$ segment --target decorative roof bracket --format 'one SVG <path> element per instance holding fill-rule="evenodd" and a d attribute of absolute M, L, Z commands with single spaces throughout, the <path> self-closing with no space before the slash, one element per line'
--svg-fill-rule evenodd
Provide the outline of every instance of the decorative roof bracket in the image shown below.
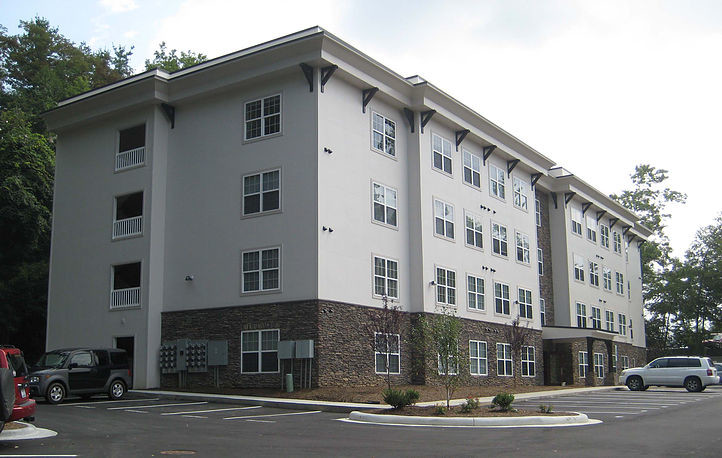
<path fill-rule="evenodd" d="M 514 168 L 519 164 L 520 160 L 518 159 L 515 159 L 507 161 L 507 167 L 508 177 L 510 177 L 510 175 Z"/>
<path fill-rule="evenodd" d="M 607 212 L 606 211 L 606 210 L 596 211 L 596 218 L 598 224 L 600 220 Z"/>
<path fill-rule="evenodd" d="M 436 112 L 436 110 L 429 110 L 427 111 L 421 112 L 421 121 L 420 126 L 422 135 L 424 132 L 424 128 L 428 123 Z"/>
<path fill-rule="evenodd" d="M 531 175 L 531 184 L 532 190 L 534 190 L 536 184 L 542 176 L 542 173 L 535 173 Z"/>
<path fill-rule="evenodd" d="M 564 193 L 565 199 L 565 205 L 567 205 L 573 198 L 576 194 L 576 192 L 570 191 L 571 192 L 566 192 Z"/>
<path fill-rule="evenodd" d="M 462 130 L 456 131 L 456 151 L 458 151 L 458 148 L 465 138 L 470 132 L 470 130 L 468 129 L 464 129 Z"/>
<path fill-rule="evenodd" d="M 334 73 L 338 69 L 338 65 L 333 64 L 329 66 L 323 67 L 321 69 L 321 91 L 323 94 L 325 85 L 329 80 Z"/>
<path fill-rule="evenodd" d="M 582 204 L 582 212 L 583 216 L 586 214 L 587 210 L 591 207 L 592 203 L 590 202 L 586 202 Z"/>
<path fill-rule="evenodd" d="M 174 127 L 175 121 L 175 107 L 169 104 L 165 103 L 161 103 L 161 106 L 165 115 L 169 121 L 171 125 L 171 129 L 175 128 Z"/>
<path fill-rule="evenodd" d="M 483 152 L 483 164 L 485 165 L 487 160 L 491 155 L 496 148 L 497 148 L 496 145 L 490 145 L 482 148 Z"/>
<path fill-rule="evenodd" d="M 404 107 L 403 110 L 405 116 L 410 126 L 410 132 L 414 134 L 415 124 L 415 120 L 414 122 L 415 114 L 413 111 L 408 108 Z"/>
<path fill-rule="evenodd" d="M 313 92 L 314 80 L 313 74 L 314 72 L 313 67 L 305 63 L 298 64 L 301 68 L 307 81 L 308 81 L 309 85 L 310 92 Z"/>
<path fill-rule="evenodd" d="M 366 108 L 367 106 L 378 91 L 380 89 L 377 87 L 371 87 L 373 88 L 366 89 L 362 91 L 362 112 L 364 113 L 366 112 Z"/>

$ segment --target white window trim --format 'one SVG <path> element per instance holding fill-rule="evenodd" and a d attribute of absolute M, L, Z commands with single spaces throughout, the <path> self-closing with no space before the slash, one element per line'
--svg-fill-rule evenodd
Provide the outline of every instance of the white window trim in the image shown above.
<path fill-rule="evenodd" d="M 534 346 L 522 346 L 521 353 L 520 351 L 522 377 L 532 378 L 536 377 L 536 367 L 535 358 L 536 354 Z M 530 375 L 528 368 L 532 368 L 534 373 Z M 524 375 L 525 363 L 527 368 L 527 375 Z M 524 348 L 527 352 L 527 358 L 525 359 Z M 532 359 L 528 358 L 530 351 L 531 353 Z"/>
<path fill-rule="evenodd" d="M 454 205 L 444 200 L 434 197 L 432 206 L 433 222 L 433 232 L 434 236 L 442 239 L 448 241 L 455 243 L 457 232 L 457 228 L 455 222 L 455 217 L 456 213 Z M 442 215 L 440 219 L 444 222 L 444 234 L 439 234 L 436 230 L 436 221 L 437 217 L 436 212 L 436 202 L 440 202 L 444 206 L 444 210 Z M 449 238 L 446 234 L 447 222 L 450 222 L 446 218 L 446 208 L 447 206 L 451 207 L 452 211 L 452 220 L 450 220 L 453 228 L 454 236 Z"/>
<path fill-rule="evenodd" d="M 391 299 L 398 300 L 400 295 L 400 276 L 399 261 L 396 259 L 381 255 L 372 253 L 372 282 L 371 286 L 372 292 L 372 298 L 381 299 L 385 296 Z M 380 295 L 376 293 L 375 282 L 377 275 L 376 276 L 375 264 L 376 258 L 383 259 L 385 262 L 385 274 L 383 278 L 385 279 L 385 289 L 388 294 L 388 282 L 389 279 L 388 274 L 388 262 L 391 261 L 396 263 L 396 268 L 397 278 L 395 279 L 397 284 L 397 296 L 385 295 Z"/>
<path fill-rule="evenodd" d="M 621 256 L 622 252 L 623 243 L 622 238 L 622 234 L 619 232 L 615 230 L 612 231 L 613 245 L 613 250 L 617 255 Z M 616 243 L 619 242 L 618 244 Z M 618 247 L 619 249 L 616 248 Z"/>
<path fill-rule="evenodd" d="M 584 284 L 585 282 L 586 263 L 585 259 L 581 256 L 574 253 L 572 253 L 573 279 L 576 282 Z M 581 269 L 578 269 L 577 259 L 581 260 Z M 580 273 L 579 278 L 578 277 L 577 272 L 581 272 Z"/>
<path fill-rule="evenodd" d="M 543 256 L 543 252 L 542 248 L 537 248 L 537 265 L 538 269 L 537 270 L 538 276 L 544 276 L 544 267 Z"/>
<path fill-rule="evenodd" d="M 241 178 L 241 217 L 242 219 L 259 217 L 273 214 L 282 213 L 283 209 L 283 174 L 281 168 L 276 168 L 261 170 L 245 174 Z M 262 189 L 263 183 L 263 174 L 273 172 L 278 171 L 279 175 L 279 187 L 278 185 L 279 199 L 278 208 L 276 209 L 264 211 L 262 210 L 263 204 L 263 196 L 264 190 Z M 255 175 L 260 175 L 261 189 L 258 193 L 252 193 L 260 195 L 260 211 L 253 213 L 245 214 L 245 181 L 246 177 L 254 176 Z"/>
<path fill-rule="evenodd" d="M 530 238 L 527 234 L 515 230 L 514 236 L 515 242 L 515 258 L 516 262 L 523 265 L 529 266 L 531 265 Z M 520 247 L 522 250 L 522 260 L 519 260 L 518 251 Z M 519 236 L 521 236 L 521 240 L 522 246 L 519 245 Z M 524 260 L 525 255 L 526 253 L 526 260 Z"/>
<path fill-rule="evenodd" d="M 439 265 L 434 265 L 434 281 L 435 287 L 434 291 L 435 297 L 435 303 L 452 307 L 457 307 L 458 303 L 458 277 L 455 270 Z M 446 285 L 440 285 L 438 281 L 438 269 L 441 269 L 445 271 Z M 439 301 L 439 297 L 438 292 L 440 287 L 445 287 L 445 301 L 443 302 Z M 448 273 L 453 271 L 454 275 L 454 288 L 448 286 Z M 449 303 L 449 299 L 448 290 L 453 288 L 454 294 L 454 303 Z"/>
<path fill-rule="evenodd" d="M 540 201 L 539 199 L 535 199 L 535 218 L 536 226 L 538 227 L 542 227 L 542 221 L 541 206 Z"/>
<path fill-rule="evenodd" d="M 462 166 L 462 182 L 466 185 L 480 192 L 483 185 L 482 181 L 483 159 L 480 155 L 469 150 L 465 148 L 462 148 L 462 158 L 461 162 Z M 472 171 L 472 184 L 466 181 L 464 172 L 467 167 Z M 469 154 L 472 158 L 472 166 L 468 167 L 464 164 L 464 160 L 465 154 Z M 479 170 L 475 171 L 473 168 L 473 157 L 479 158 Z M 473 184 L 473 176 L 477 171 L 479 175 L 479 185 L 478 187 Z"/>
<path fill-rule="evenodd" d="M 510 285 L 499 281 L 494 281 L 493 288 L 493 295 L 494 315 L 498 316 L 509 317 L 511 314 L 511 307 L 512 303 L 510 293 Z M 502 311 L 498 312 L 496 308 L 496 302 L 497 298 L 496 291 L 496 285 L 498 284 L 503 286 L 501 291 L 502 295 L 500 298 L 502 299 Z M 504 296 L 503 298 L 504 285 L 507 288 L 508 296 L 506 299 L 509 305 L 509 313 L 504 313 L 503 304 Z"/>
<path fill-rule="evenodd" d="M 281 92 L 275 93 L 252 98 L 244 101 L 243 104 L 243 143 L 249 143 L 258 141 L 283 135 L 284 117 L 284 98 Z M 246 109 L 247 104 L 255 102 L 260 100 L 262 105 L 261 109 L 263 110 L 263 101 L 268 98 L 274 97 L 279 96 L 279 131 L 275 133 L 266 135 L 263 134 L 265 123 L 265 118 L 262 110 L 261 117 L 261 135 L 257 137 L 248 138 L 247 128 Z"/>
<path fill-rule="evenodd" d="M 453 177 L 453 163 L 454 161 L 453 156 L 454 148 L 453 143 L 445 137 L 436 133 L 432 133 L 431 138 L 431 149 L 432 153 L 431 158 L 431 165 L 433 170 L 442 174 L 448 177 Z M 434 156 L 436 152 L 438 152 L 442 157 L 442 168 L 440 169 L 435 166 L 434 161 Z M 440 137 L 442 144 L 442 151 L 436 151 L 434 148 L 434 137 Z M 448 142 L 450 146 L 449 152 L 450 156 L 443 155 L 443 146 L 444 142 Z M 444 158 L 448 158 L 451 163 L 450 167 L 452 169 L 448 172 L 444 170 Z"/>
<path fill-rule="evenodd" d="M 584 216 L 581 210 L 571 205 L 570 210 L 570 232 L 576 236 L 583 237 L 584 225 Z M 579 228 L 579 232 L 575 231 L 575 226 L 575 222 Z M 580 221 L 575 219 L 575 215 L 581 217 Z"/>
<path fill-rule="evenodd" d="M 606 309 L 605 314 L 605 328 L 607 331 L 614 332 L 615 324 L 614 316 L 614 312 Z M 609 319 L 611 316 L 611 320 Z"/>
<path fill-rule="evenodd" d="M 602 323 L 601 308 L 592 305 L 591 308 L 591 313 L 590 317 L 591 323 L 591 329 L 596 329 L 600 330 L 604 328 L 602 328 Z M 598 318 L 595 314 L 595 312 L 598 312 Z M 598 326 L 595 326 L 595 323 L 598 323 Z"/>
<path fill-rule="evenodd" d="M 600 279 L 599 270 L 599 265 L 597 262 L 589 260 L 589 282 L 591 287 L 599 288 L 600 286 L 599 277 Z"/>
<path fill-rule="evenodd" d="M 620 272 L 616 271 L 615 272 L 615 290 L 616 294 L 620 296 L 624 296 L 624 274 Z"/>
<path fill-rule="evenodd" d="M 506 202 L 507 189 L 507 185 L 506 172 L 503 167 L 498 167 L 490 162 L 489 167 L 489 195 L 501 201 Z M 502 197 L 492 191 L 493 187 L 493 183 L 497 183 L 497 189 L 502 188 L 504 189 L 504 196 Z M 499 174 L 495 173 L 492 179 L 492 173 L 497 170 L 502 171 L 502 176 L 503 182 L 501 186 L 499 186 Z"/>
<path fill-rule="evenodd" d="M 598 224 L 592 215 L 585 216 L 586 235 L 586 239 L 590 242 L 596 245 L 598 242 L 599 237 L 598 230 Z"/>
<path fill-rule="evenodd" d="M 588 329 L 588 318 L 586 314 L 587 313 L 586 304 L 583 303 L 576 300 L 575 305 L 575 309 L 576 315 L 575 313 L 577 328 L 584 329 Z M 580 320 L 584 325 L 585 326 L 580 326 Z M 582 306 L 580 314 L 580 304 Z"/>
<path fill-rule="evenodd" d="M 469 368 L 471 376 L 489 376 L 488 367 L 488 345 L 486 341 L 469 340 L 469 355 L 470 363 Z M 471 357 L 471 348 L 472 342 L 476 344 L 478 354 L 480 354 L 479 350 L 480 344 L 484 344 L 485 351 L 484 352 L 484 357 L 479 356 L 475 357 Z M 477 360 L 477 367 L 479 370 L 479 372 L 475 373 L 471 371 L 471 362 L 473 359 Z M 481 360 L 484 364 L 482 373 L 481 371 Z"/>
<path fill-rule="evenodd" d="M 533 310 L 533 298 L 532 291 L 521 286 L 517 286 L 517 304 L 519 307 L 519 311 L 518 309 L 520 319 L 529 321 L 533 320 L 534 313 Z M 529 295 L 529 302 L 522 302 L 522 298 L 520 293 L 523 291 Z M 523 316 L 521 312 L 522 306 L 524 306 L 525 312 Z"/>
<path fill-rule="evenodd" d="M 384 132 L 380 132 L 383 137 L 384 149 L 386 146 L 386 142 L 387 136 L 385 131 L 385 127 L 386 119 L 394 124 L 394 133 L 396 134 L 398 131 L 397 127 L 397 123 L 391 118 L 384 115 L 375 110 L 371 110 L 370 118 L 370 144 L 371 150 L 382 155 L 384 157 L 398 161 L 397 154 L 399 150 L 398 147 L 398 138 L 394 135 L 394 149 L 395 153 L 394 155 L 388 154 L 385 150 L 381 150 L 375 147 L 374 142 L 374 132 L 379 132 L 374 130 L 373 120 L 374 114 L 379 116 L 383 118 Z"/>
<path fill-rule="evenodd" d="M 600 246 L 608 250 L 610 249 L 610 232 L 611 232 L 608 226 L 608 225 L 603 224 L 599 224 L 598 226 L 600 239 Z M 604 242 L 605 238 L 604 237 L 602 228 L 606 228 L 606 246 Z"/>
<path fill-rule="evenodd" d="M 604 266 L 602 266 L 603 289 L 610 292 L 613 290 L 613 286 L 612 269 L 608 267 Z M 606 276 L 607 272 L 610 275 Z"/>
<path fill-rule="evenodd" d="M 513 355 L 511 348 L 511 344 L 502 342 L 497 342 L 497 376 L 502 377 L 513 377 L 514 372 L 514 368 Z M 511 361 L 511 373 L 507 374 L 506 371 L 506 364 L 504 364 L 504 374 L 499 373 L 499 362 Z M 503 355 L 505 358 L 500 358 L 499 346 L 504 346 Z M 510 358 L 506 358 L 507 352 L 509 357 Z M 507 351 L 508 347 L 508 352 Z"/>
<path fill-rule="evenodd" d="M 627 326 L 626 315 L 624 314 L 619 313 L 618 315 L 618 319 L 619 325 L 618 324 L 619 334 L 622 336 L 627 336 Z"/>
<path fill-rule="evenodd" d="M 395 372 L 389 369 L 388 374 L 397 375 L 401 373 L 401 364 L 400 349 L 401 343 L 399 334 L 386 334 L 392 337 L 396 337 L 398 344 L 397 346 L 398 350 L 397 352 L 393 352 L 389 350 L 388 345 L 388 339 L 387 342 L 387 352 L 379 352 L 376 347 L 376 339 L 375 341 L 377 335 L 382 335 L 385 333 L 375 332 L 374 335 L 374 365 L 375 373 L 384 375 L 388 373 L 385 371 L 381 372 L 377 371 L 376 363 L 376 359 L 377 355 L 386 355 L 386 365 L 390 367 L 389 362 L 389 356 L 393 355 L 397 355 L 399 360 L 399 366 L 398 364 L 399 371 Z"/>
<path fill-rule="evenodd" d="M 545 326 L 546 324 L 546 308 L 545 299 L 540 297 L 539 302 L 539 308 L 540 322 L 541 326 Z"/>
<path fill-rule="evenodd" d="M 393 187 L 376 180 L 371 180 L 371 222 L 380 226 L 395 230 L 399 230 L 399 194 L 397 189 Z M 375 219 L 374 205 L 375 205 L 374 185 L 382 186 L 384 189 L 384 197 L 389 190 L 396 192 L 396 207 L 392 207 L 384 202 L 384 217 L 386 220 L 386 208 L 388 207 L 396 209 L 396 225 L 393 225 L 386 222 L 382 222 Z M 385 202 L 386 198 L 384 198 Z"/>
<path fill-rule="evenodd" d="M 520 210 L 527 212 L 529 211 L 529 198 L 527 192 L 526 181 L 516 175 L 512 175 L 512 188 L 513 196 L 512 200 L 514 207 Z M 517 193 L 516 187 L 517 182 L 519 183 L 521 189 L 519 193 Z M 517 194 L 519 194 L 520 198 L 519 197 L 520 204 L 517 206 L 516 199 Z"/>
<path fill-rule="evenodd" d="M 241 273 L 240 277 L 241 289 L 241 295 L 244 296 L 262 294 L 276 293 L 282 291 L 283 271 L 282 272 L 283 262 L 282 248 L 281 244 L 276 246 L 272 246 L 245 250 L 241 251 L 240 262 L 240 269 Z M 272 250 L 277 248 L 279 257 L 278 258 L 279 265 L 278 268 L 278 287 L 270 289 L 263 289 L 262 262 L 262 252 L 268 250 Z M 259 252 L 259 284 L 260 290 L 244 291 L 243 255 L 246 253 L 251 253 L 254 252 Z"/>
<path fill-rule="evenodd" d="M 491 251 L 492 255 L 505 259 L 509 258 L 508 250 L 509 252 L 509 232 L 508 227 L 500 223 L 494 221 L 490 221 L 491 230 L 490 234 L 491 246 Z M 499 231 L 501 236 L 501 228 L 505 229 L 506 237 L 506 241 L 505 239 L 506 247 L 506 255 L 500 253 L 494 252 L 494 226 L 496 225 L 500 227 Z M 500 252 L 501 251 L 502 241 L 503 240 L 499 239 Z"/>
<path fill-rule="evenodd" d="M 586 351 L 578 351 L 578 370 L 577 375 L 578 373 L 579 378 L 585 379 L 589 371 L 589 367 L 588 354 Z M 582 374 L 582 368 L 584 368 L 584 374 Z"/>
<path fill-rule="evenodd" d="M 483 233 L 483 222 L 481 216 L 467 210 L 464 210 L 464 240 L 465 246 L 478 251 L 484 251 Z M 468 243 L 467 234 L 468 229 L 467 225 L 467 217 L 471 217 L 474 223 L 475 240 L 476 238 L 476 230 L 477 224 L 481 227 L 480 234 L 481 242 L 482 246 L 480 247 Z"/>
<path fill-rule="evenodd" d="M 487 293 L 488 288 L 486 283 L 486 279 L 480 275 L 467 272 L 465 277 L 466 289 L 466 294 L 467 310 L 476 313 L 487 313 L 486 301 Z M 482 308 L 474 308 L 469 305 L 469 295 L 474 293 L 478 302 L 478 297 L 480 294 L 477 290 L 473 292 L 469 291 L 469 276 L 475 279 L 475 288 L 478 282 L 476 280 L 481 280 L 484 290 L 482 294 L 481 292 L 482 300 Z"/>
<path fill-rule="evenodd" d="M 277 369 L 274 371 L 262 371 L 262 353 L 265 353 L 262 349 L 262 332 L 278 332 L 278 342 L 280 342 L 280 329 L 260 329 L 258 330 L 241 331 L 241 357 L 240 374 L 276 374 L 280 372 L 280 365 L 277 361 Z M 252 372 L 243 372 L 243 355 L 246 353 L 258 353 L 258 371 Z M 258 351 L 243 351 L 243 334 L 258 333 Z M 266 353 L 273 352 L 270 350 L 265 350 Z M 275 351 L 278 355 L 278 345 Z"/>
<path fill-rule="evenodd" d="M 604 378 L 605 376 L 604 357 L 604 353 L 593 353 L 594 363 L 594 374 L 596 378 Z"/>

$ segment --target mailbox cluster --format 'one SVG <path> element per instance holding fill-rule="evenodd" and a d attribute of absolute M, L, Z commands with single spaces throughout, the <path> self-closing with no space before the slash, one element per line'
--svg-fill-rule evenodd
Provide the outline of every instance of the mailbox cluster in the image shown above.
<path fill-rule="evenodd" d="M 193 372 L 207 372 L 209 366 L 218 366 L 227 365 L 228 342 L 224 340 L 219 341 L 179 339 L 174 341 L 165 341 L 160 347 L 160 368 L 162 374 L 176 373 L 184 371 Z"/>

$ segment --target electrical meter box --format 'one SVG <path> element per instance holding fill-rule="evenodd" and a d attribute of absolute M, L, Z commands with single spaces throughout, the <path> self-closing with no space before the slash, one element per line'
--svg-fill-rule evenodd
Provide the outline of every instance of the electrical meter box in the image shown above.
<path fill-rule="evenodd" d="M 314 340 L 299 340 L 295 342 L 295 357 L 299 359 L 312 358 L 314 357 Z"/>
<path fill-rule="evenodd" d="M 161 373 L 164 374 L 177 373 L 176 363 L 177 349 L 177 341 L 168 341 L 163 343 L 160 347 L 159 358 Z"/>
<path fill-rule="evenodd" d="M 186 351 L 186 364 L 188 372 L 207 372 L 207 340 L 193 340 L 188 343 Z"/>
<path fill-rule="evenodd" d="M 295 358 L 295 353 L 296 345 L 295 347 L 296 341 L 278 341 L 278 358 L 283 360 L 284 359 L 291 359 Z"/>
<path fill-rule="evenodd" d="M 207 346 L 207 366 L 224 366 L 228 365 L 228 340 L 209 340 Z"/>
<path fill-rule="evenodd" d="M 178 339 L 176 342 L 176 367 L 177 371 L 187 371 L 187 348 L 190 342 L 190 339 Z"/>

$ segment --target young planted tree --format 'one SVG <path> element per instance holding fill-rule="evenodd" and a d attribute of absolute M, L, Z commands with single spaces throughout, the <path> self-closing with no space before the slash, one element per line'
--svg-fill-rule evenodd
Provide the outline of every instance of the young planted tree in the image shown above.
<path fill-rule="evenodd" d="M 402 313 L 399 305 L 395 304 L 389 305 L 390 301 L 387 296 L 383 296 L 383 307 L 380 309 L 371 309 L 367 310 L 367 332 L 371 337 L 370 342 L 375 355 L 375 370 L 378 374 L 384 372 L 386 379 L 387 386 L 390 391 L 392 385 L 391 380 L 391 375 L 399 372 L 400 366 L 400 342 Z"/>
<path fill-rule="evenodd" d="M 510 325 L 505 327 L 505 331 L 506 339 L 511 347 L 513 362 L 514 360 L 513 380 L 514 386 L 517 386 L 521 372 L 521 360 L 522 348 L 530 345 L 532 330 L 526 324 L 522 325 L 519 317 L 516 317 L 511 323 Z"/>
<path fill-rule="evenodd" d="M 207 55 L 200 53 L 195 53 L 191 51 L 181 51 L 179 55 L 177 49 L 167 50 L 166 42 L 161 42 L 159 46 L 159 50 L 154 51 L 154 58 L 151 60 L 147 58 L 145 62 L 146 70 L 157 68 L 164 70 L 170 73 L 201 63 L 207 60 Z"/>

